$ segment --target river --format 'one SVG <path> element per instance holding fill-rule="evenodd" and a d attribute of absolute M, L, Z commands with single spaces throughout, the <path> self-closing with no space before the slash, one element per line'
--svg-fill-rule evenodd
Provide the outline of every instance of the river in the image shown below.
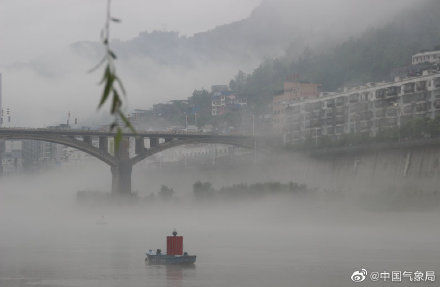
<path fill-rule="evenodd" d="M 37 176 L 23 184 L 17 179 L 4 183 L 0 192 L 0 287 L 29 286 L 70 286 L 207 286 L 211 287 L 260 286 L 357 286 L 350 278 L 353 271 L 365 268 L 369 272 L 386 270 L 417 271 L 433 270 L 439 274 L 440 250 L 440 223 L 438 211 L 373 211 L 340 202 L 289 197 L 270 197 L 256 200 L 224 201 L 212 203 L 199 203 L 189 199 L 182 199 L 169 203 L 84 207 L 76 204 L 73 187 L 62 191 L 48 190 L 52 185 Z M 198 256 L 194 267 L 186 268 L 144 265 L 144 254 L 148 249 L 165 248 L 165 238 L 175 227 L 184 237 L 185 250 Z M 367 279 L 361 286 L 384 286 L 377 282 L 371 282 Z M 425 281 L 424 286 L 436 286 Z M 100 224 L 103 216 L 106 224 Z"/>

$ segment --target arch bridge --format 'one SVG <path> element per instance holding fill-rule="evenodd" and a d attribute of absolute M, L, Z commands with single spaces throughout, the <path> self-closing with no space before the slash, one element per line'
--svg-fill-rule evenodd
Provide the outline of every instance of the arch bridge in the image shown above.
<path fill-rule="evenodd" d="M 109 140 L 116 138 L 116 133 L 107 131 L 87 130 L 55 129 L 37 129 L 15 128 L 0 128 L 0 140 L 32 140 L 49 142 L 63 145 L 71 147 L 92 155 L 110 166 L 112 174 L 112 193 L 117 194 L 131 194 L 131 182 L 132 166 L 148 157 L 167 149 L 182 145 L 198 143 L 221 144 L 233 145 L 248 148 L 255 148 L 257 141 L 255 137 L 242 135 L 222 135 L 202 133 L 149 132 L 128 133 L 124 133 L 118 149 L 109 150 Z M 130 138 L 134 138 L 135 148 L 134 156 L 130 157 L 129 149 L 130 145 Z"/>

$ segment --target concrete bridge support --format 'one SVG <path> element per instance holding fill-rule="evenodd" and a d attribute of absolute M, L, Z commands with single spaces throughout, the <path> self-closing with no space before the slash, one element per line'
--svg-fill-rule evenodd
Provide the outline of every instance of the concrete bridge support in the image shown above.
<path fill-rule="evenodd" d="M 123 195 L 131 195 L 131 183 L 132 171 L 132 167 L 131 163 L 123 162 L 122 162 L 117 165 L 111 167 L 112 177 L 112 194 Z"/>
<path fill-rule="evenodd" d="M 131 186 L 132 168 L 132 164 L 130 160 L 129 153 L 129 138 L 123 138 L 120 143 L 118 151 L 115 146 L 115 152 L 116 164 L 111 167 L 112 177 L 112 194 L 125 195 L 131 195 Z"/>
<path fill-rule="evenodd" d="M 108 145 L 108 138 L 103 136 L 101 137 L 99 137 L 99 149 L 104 152 L 107 153 L 108 153 L 109 150 Z"/>
<path fill-rule="evenodd" d="M 135 153 L 137 154 L 141 154 L 145 153 L 145 149 L 144 138 L 140 137 L 136 137 L 135 140 Z"/>

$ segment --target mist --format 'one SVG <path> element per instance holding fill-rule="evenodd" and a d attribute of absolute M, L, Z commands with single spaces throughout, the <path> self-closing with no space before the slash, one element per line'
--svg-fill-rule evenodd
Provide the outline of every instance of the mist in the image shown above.
<path fill-rule="evenodd" d="M 417 17 L 396 25 L 423 35 L 406 45 L 398 42 L 406 35 L 391 25 L 417 11 L 419 17 L 426 10 L 416 9 L 433 0 L 217 0 L 113 1 L 112 12 L 122 23 L 112 23 L 110 45 L 117 55 L 116 68 L 127 92 L 122 113 L 133 115 L 133 110 L 144 110 L 128 119 L 141 122 L 127 141 L 118 142 L 117 134 L 108 134 L 108 125 L 113 122 L 109 104 L 97 109 L 104 88 L 99 83 L 103 70 L 89 72 L 104 56 L 104 48 L 99 41 L 99 32 L 105 20 L 106 1 L 65 0 L 5 1 L 0 3 L 0 72 L 2 76 L 0 110 L 9 110 L 0 129 L 0 286 L 76 287 L 113 286 L 201 286 L 218 287 L 241 286 L 378 286 L 383 283 L 392 285 L 391 277 L 371 277 L 374 273 L 400 272 L 439 272 L 440 238 L 438 219 L 440 212 L 440 140 L 440 75 L 440 60 L 427 71 L 411 74 L 411 79 L 396 78 L 390 85 L 393 90 L 403 91 L 414 81 L 415 100 L 400 110 L 399 101 L 392 102 L 389 109 L 399 107 L 392 115 L 383 110 L 385 120 L 396 119 L 392 129 L 360 135 L 360 127 L 350 121 L 351 93 L 347 97 L 347 115 L 337 118 L 348 122 L 332 142 L 308 119 L 309 131 L 306 135 L 306 116 L 297 119 L 285 117 L 305 133 L 299 142 L 288 142 L 293 132 L 276 133 L 274 97 L 289 94 L 283 83 L 294 80 L 300 85 L 317 85 L 315 101 L 323 98 L 317 91 L 326 83 L 362 83 L 381 66 L 387 71 L 398 67 L 403 57 L 410 64 L 411 54 L 437 42 L 438 30 L 416 26 Z M 168 111 L 171 117 L 149 110 L 156 104 L 186 99 L 202 88 L 208 92 L 199 94 L 199 103 L 185 103 L 184 108 Z M 232 112 L 213 112 L 217 95 L 247 100 L 230 104 Z M 168 251 L 167 236 L 177 236 L 184 236 L 183 252 L 174 256 Z M 197 257 L 194 264 L 154 264 L 149 255 L 179 260 Z M 435 286 L 436 281 L 407 279 L 399 283 L 405 285 Z M 429 121 L 416 121 L 424 106 L 420 94 L 429 104 Z M 353 47 L 346 59 L 330 52 L 346 46 Z M 322 82 L 289 74 L 295 69 Z M 121 188 L 122 176 L 131 175 L 127 190 Z M 35 145 L 41 141 L 69 143 L 73 148 L 55 144 Z M 220 93 L 210 92 L 213 85 L 228 85 Z M 385 61 L 381 62 L 371 50 L 383 52 Z M 308 52 L 320 60 L 315 62 L 303 56 Z M 145 159 L 135 165 L 135 156 L 148 155 Z M 238 113 L 241 117 L 237 128 L 232 121 Z M 408 110 L 414 111 L 414 117 L 403 118 Z M 385 83 L 368 84 L 372 90 Z M 323 62 L 328 70 L 315 66 Z M 339 66 L 337 62 L 346 60 L 348 64 Z M 374 126 L 380 122 L 374 113 Z M 41 128 L 39 136 L 31 133 Z M 366 65 L 357 71 L 355 65 Z M 390 45 L 397 53 L 389 53 Z"/>
<path fill-rule="evenodd" d="M 0 281 L 3 286 L 97 286 L 144 285 L 146 281 L 158 286 L 191 286 L 208 284 L 212 286 L 230 286 L 239 283 L 243 286 L 266 286 L 271 283 L 280 286 L 304 285 L 351 286 L 351 270 L 362 267 L 377 270 L 395 268 L 435 270 L 439 253 L 437 222 L 438 208 L 414 211 L 408 208 L 371 210 L 380 200 L 362 204 L 358 196 L 367 190 L 371 193 L 380 190 L 379 185 L 369 186 L 363 181 L 350 182 L 346 173 L 331 176 L 333 184 L 328 182 L 329 172 L 319 173 L 310 162 L 303 173 L 297 172 L 303 164 L 296 158 L 282 156 L 269 161 L 270 168 L 261 163 L 243 168 L 243 164 L 226 168 L 221 164 L 209 168 L 137 167 L 134 174 L 134 187 L 141 196 L 158 191 L 160 185 L 165 184 L 176 189 L 172 200 L 162 201 L 157 199 L 133 204 L 115 203 L 109 205 L 97 202 L 84 205 L 75 202 L 75 191 L 82 189 L 105 189 L 109 178 L 108 169 L 94 159 L 72 167 L 44 171 L 40 174 L 14 178 L 2 179 L 0 218 L 2 239 L 0 267 Z M 303 194 L 268 195 L 261 198 L 225 199 L 202 201 L 195 199 L 190 187 L 195 180 L 211 181 L 217 187 L 245 182 L 288 181 L 307 183 L 310 190 Z M 195 268 L 145 268 L 142 255 L 145 250 L 164 247 L 164 239 L 174 228 L 185 236 L 185 250 L 198 254 L 198 262 Z M 96 225 L 101 218 L 105 218 L 106 225 Z M 336 182 L 346 182 L 343 187 Z M 299 162 L 291 167 L 294 159 Z"/>
<path fill-rule="evenodd" d="M 344 39 L 351 37 L 369 28 L 388 23 L 401 11 L 418 1 L 382 1 L 378 6 L 376 1 L 352 1 L 340 0 L 336 1 L 242 1 L 233 2 L 234 9 L 228 9 L 232 4 L 216 2 L 210 9 L 220 8 L 217 18 L 201 21 L 197 28 L 183 24 L 194 18 L 199 19 L 200 12 L 213 13 L 197 0 L 185 6 L 193 17 L 175 17 L 173 26 L 165 29 L 146 20 L 139 20 L 141 9 L 127 10 L 140 5 L 152 14 L 159 13 L 168 5 L 180 5 L 173 2 L 154 7 L 159 10 L 149 9 L 149 4 L 114 2 L 113 12 L 124 21 L 112 27 L 113 46 L 120 59 L 117 64 L 128 93 L 128 110 L 136 108 L 149 108 L 154 104 L 176 99 L 187 99 L 195 89 L 208 89 L 215 84 L 227 84 L 239 70 L 250 72 L 264 59 L 283 55 L 288 47 L 290 55 L 299 55 L 307 48 L 325 49 Z M 4 80 L 3 105 L 10 107 L 12 115 L 12 125 L 34 127 L 64 123 L 69 112 L 86 123 L 96 122 L 96 108 L 99 97 L 98 83 L 101 75 L 97 72 L 91 74 L 87 72 L 101 60 L 103 50 L 99 43 L 99 32 L 102 26 L 105 8 L 103 3 L 96 2 L 85 11 L 85 6 L 74 2 L 69 2 L 70 7 L 68 11 L 49 0 L 43 7 L 31 4 L 6 2 L 2 7 L 3 34 L 8 36 L 4 42 L 0 64 Z M 10 19 L 8 11 L 17 12 L 27 10 L 26 17 Z M 23 40 L 31 34 L 32 49 L 27 48 Z M 86 20 L 72 23 L 80 15 Z M 15 29 L 13 23 L 23 19 Z M 57 22 L 60 16 L 65 18 L 62 23 Z M 291 17 L 289 11 L 295 11 L 295 17 Z M 32 25 L 32 21 L 38 21 L 38 26 Z M 54 22 L 60 27 L 53 30 Z M 25 30 L 30 24 L 33 30 Z M 223 15 L 223 23 L 218 19 Z M 51 10 L 43 9 L 50 6 Z"/>

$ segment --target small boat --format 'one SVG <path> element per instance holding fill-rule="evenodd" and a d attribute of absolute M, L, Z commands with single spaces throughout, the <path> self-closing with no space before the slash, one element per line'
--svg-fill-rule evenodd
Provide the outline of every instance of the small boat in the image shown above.
<path fill-rule="evenodd" d="M 155 253 L 150 249 L 146 254 L 145 262 L 151 265 L 190 265 L 195 263 L 196 259 L 196 255 L 188 255 L 188 253 L 183 251 L 183 236 L 177 236 L 177 232 L 173 230 L 172 236 L 167 236 L 167 253 L 163 255 L 161 249 L 157 249 Z"/>

